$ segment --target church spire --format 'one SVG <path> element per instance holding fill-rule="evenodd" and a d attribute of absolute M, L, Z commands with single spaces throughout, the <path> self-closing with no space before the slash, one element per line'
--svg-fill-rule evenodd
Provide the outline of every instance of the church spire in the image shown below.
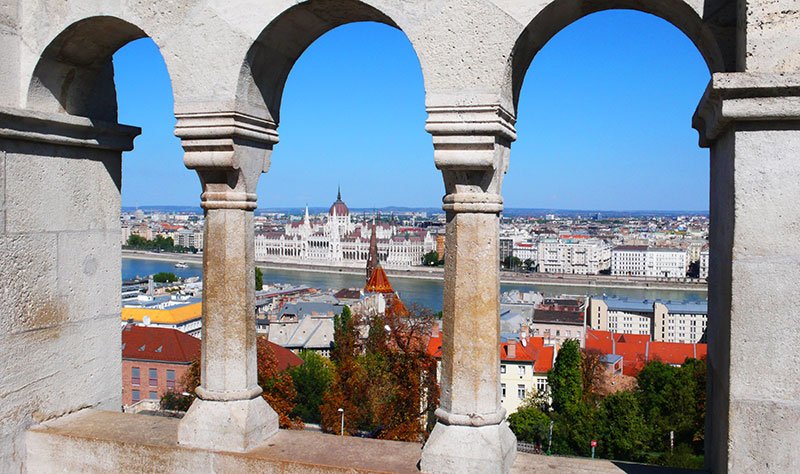
<path fill-rule="evenodd" d="M 341 201 L 341 192 L 340 185 L 337 185 L 337 200 L 340 201 Z"/>
<path fill-rule="evenodd" d="M 368 258 L 366 268 L 366 280 L 368 281 L 377 267 L 380 266 L 378 255 L 376 229 L 375 219 L 373 218 L 370 240 Z"/>

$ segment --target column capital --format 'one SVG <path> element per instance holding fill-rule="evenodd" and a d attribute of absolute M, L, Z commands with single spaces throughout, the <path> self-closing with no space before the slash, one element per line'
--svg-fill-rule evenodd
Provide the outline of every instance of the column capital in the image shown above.
<path fill-rule="evenodd" d="M 433 137 L 435 166 L 443 172 L 447 195 L 443 198 L 443 210 L 451 212 L 498 213 L 504 208 L 501 194 L 502 178 L 507 170 L 510 145 L 516 138 L 515 121 L 513 114 L 498 104 L 480 105 L 449 105 L 429 106 L 426 129 Z"/>
<path fill-rule="evenodd" d="M 272 147 L 278 142 L 277 124 L 272 121 L 233 111 L 217 112 L 176 114 L 177 121 L 175 135 L 180 138 L 185 152 L 184 161 L 187 168 L 197 171 L 203 186 L 203 193 L 201 197 L 201 206 L 206 209 L 237 209 L 254 210 L 257 206 L 256 188 L 260 174 L 269 170 Z"/>
<path fill-rule="evenodd" d="M 800 74 L 739 73 L 714 73 L 692 119 L 692 126 L 698 131 L 700 146 L 708 148 L 728 126 L 734 123 L 783 122 L 800 120 Z"/>

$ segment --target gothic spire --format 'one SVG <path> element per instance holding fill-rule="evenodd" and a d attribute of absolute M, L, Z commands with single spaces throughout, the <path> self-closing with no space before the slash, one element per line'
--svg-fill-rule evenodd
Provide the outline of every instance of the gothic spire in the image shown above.
<path fill-rule="evenodd" d="M 378 255 L 375 218 L 373 218 L 370 240 L 368 258 L 366 268 L 366 279 L 368 282 L 376 268 L 380 266 Z"/>
<path fill-rule="evenodd" d="M 340 185 L 338 185 L 337 188 L 337 200 L 340 201 L 341 201 L 341 192 Z"/>

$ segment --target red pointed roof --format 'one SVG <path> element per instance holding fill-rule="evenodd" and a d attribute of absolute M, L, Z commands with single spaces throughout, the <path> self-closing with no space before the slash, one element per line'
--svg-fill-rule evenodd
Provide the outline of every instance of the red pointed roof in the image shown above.
<path fill-rule="evenodd" d="M 388 277 L 382 267 L 379 264 L 373 271 L 365 287 L 365 292 L 382 293 L 386 294 L 395 292 L 388 279 Z"/>

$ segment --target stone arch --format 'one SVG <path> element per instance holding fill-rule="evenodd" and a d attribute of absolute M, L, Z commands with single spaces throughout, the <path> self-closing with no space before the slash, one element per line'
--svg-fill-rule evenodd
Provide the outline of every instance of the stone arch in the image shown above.
<path fill-rule="evenodd" d="M 291 7 L 272 20 L 256 39 L 248 51 L 241 69 L 236 94 L 237 109 L 269 120 L 277 124 L 280 118 L 280 109 L 284 87 L 290 71 L 303 52 L 317 39 L 332 29 L 351 23 L 364 22 L 376 22 L 402 30 L 394 20 L 380 9 L 359 0 L 310 0 Z"/>
<path fill-rule="evenodd" d="M 53 39 L 42 52 L 33 72 L 27 92 L 27 107 L 36 110 L 54 113 L 63 113 L 111 122 L 117 122 L 117 105 L 112 55 L 129 42 L 149 36 L 139 27 L 125 20 L 112 16 L 92 16 L 72 23 Z"/>
<path fill-rule="evenodd" d="M 539 12 L 522 32 L 516 42 L 509 60 L 506 85 L 511 87 L 513 106 L 516 111 L 525 75 L 535 56 L 553 36 L 574 22 L 588 15 L 606 10 L 623 9 L 635 10 L 654 15 L 668 22 L 683 32 L 695 45 L 705 60 L 711 73 L 734 70 L 735 65 L 734 53 L 725 38 L 730 21 L 728 9 L 729 3 L 712 0 L 705 0 L 705 3 L 720 4 L 715 8 L 706 5 L 706 10 L 714 9 L 707 16 L 715 16 L 714 23 L 705 20 L 692 5 L 685 0 L 667 0 L 652 2 L 637 0 L 555 0 Z M 720 21 L 726 25 L 719 25 Z"/>

